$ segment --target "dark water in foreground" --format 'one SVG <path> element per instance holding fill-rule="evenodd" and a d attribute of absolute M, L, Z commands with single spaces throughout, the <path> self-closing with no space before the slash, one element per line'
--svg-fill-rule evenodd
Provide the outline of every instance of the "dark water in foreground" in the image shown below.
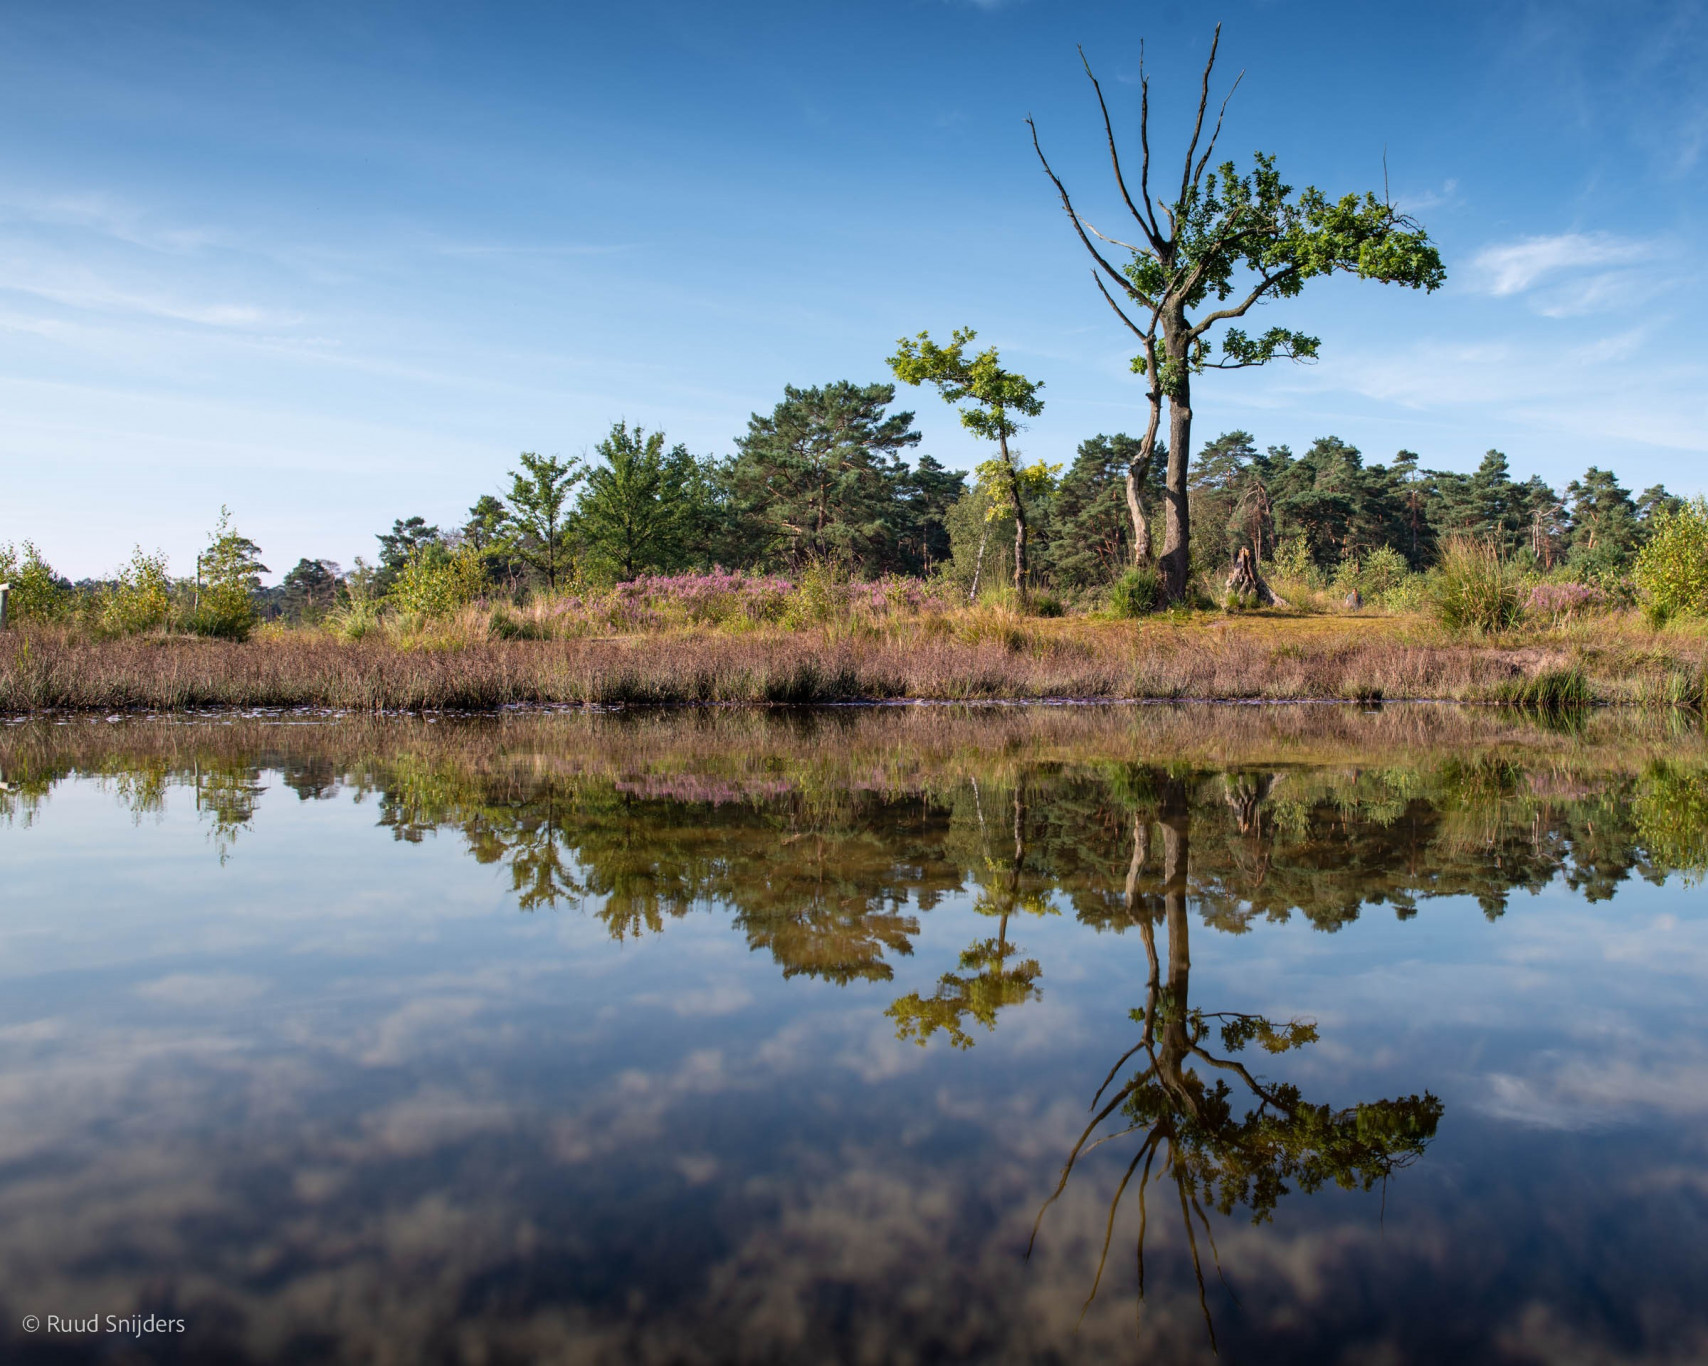
<path fill-rule="evenodd" d="M 500 722 L 29 723 L 0 730 L 0 1358 L 12 1361 L 684 1362 L 1199 1361 L 1262 1362 L 1687 1362 L 1708 1359 L 1708 897 L 1708 749 L 1688 725 L 1600 720 L 1576 732 L 1447 711 L 1205 709 L 516 718 Z M 25 1319 L 181 1318 L 182 1332 L 26 1330 Z"/>

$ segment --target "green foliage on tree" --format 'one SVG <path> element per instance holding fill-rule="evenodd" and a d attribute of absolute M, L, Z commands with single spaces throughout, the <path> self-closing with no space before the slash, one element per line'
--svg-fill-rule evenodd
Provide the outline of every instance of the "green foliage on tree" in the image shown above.
<path fill-rule="evenodd" d="M 380 544 L 379 562 L 373 586 L 376 593 L 384 595 L 413 556 L 426 547 L 443 547 L 444 538 L 438 526 L 428 524 L 422 516 L 412 516 L 406 519 L 395 519 L 391 532 L 375 535 Z"/>
<path fill-rule="evenodd" d="M 956 329 L 947 348 L 934 342 L 926 331 L 913 338 L 902 338 L 888 363 L 898 379 L 911 385 L 932 384 L 947 404 L 958 405 L 961 424 L 978 436 L 998 442 L 999 458 L 980 464 L 978 473 L 995 508 L 1001 505 L 1014 522 L 1013 586 L 1017 592 L 1025 592 L 1028 526 L 1026 491 L 1049 476 L 1041 463 L 1022 470 L 1009 446 L 1009 438 L 1024 428 L 1019 418 L 1036 416 L 1045 406 L 1037 394 L 1044 385 L 1002 367 L 995 346 L 969 356 L 967 349 L 977 337 L 973 328 Z"/>
<path fill-rule="evenodd" d="M 570 495 L 586 474 L 579 460 L 540 456 L 534 452 L 522 452 L 518 458 L 521 468 L 512 472 L 503 545 L 545 579 L 548 592 L 555 592 L 560 579 L 572 575 L 574 568 L 573 544 L 570 534 L 571 511 Z"/>
<path fill-rule="evenodd" d="M 340 584 L 339 567 L 334 561 L 304 557 L 281 580 L 281 605 L 287 613 L 299 619 L 315 620 L 324 615 L 334 605 Z"/>
<path fill-rule="evenodd" d="M 71 585 L 54 571 L 34 543 L 27 540 L 18 545 L 0 544 L 0 583 L 10 584 L 7 612 L 7 623 L 54 621 L 69 611 L 75 603 Z"/>
<path fill-rule="evenodd" d="M 431 543 L 418 547 L 394 579 L 386 596 L 387 605 L 403 613 L 426 619 L 443 617 L 476 600 L 481 594 L 488 579 L 481 551 L 468 544 L 452 549 Z"/>
<path fill-rule="evenodd" d="M 188 625 L 195 634 L 239 640 L 246 638 L 259 618 L 255 597 L 261 587 L 259 575 L 270 571 L 260 561 L 260 548 L 232 525 L 230 509 L 222 506 L 218 523 L 210 535 L 209 545 L 198 558 L 198 589 Z"/>
<path fill-rule="evenodd" d="M 1190 559 L 1191 378 L 1207 369 L 1239 369 L 1263 365 L 1275 359 L 1313 360 L 1318 352 L 1318 339 L 1277 325 L 1254 337 L 1231 325 L 1259 304 L 1297 296 L 1309 280 L 1337 273 L 1434 291 L 1446 278 L 1438 252 L 1421 225 L 1371 193 L 1330 198 L 1312 186 L 1298 192 L 1282 181 L 1272 156 L 1255 152 L 1251 169 L 1243 174 L 1232 159 L 1212 167 L 1226 100 L 1201 151 L 1220 30 L 1218 25 L 1203 75 L 1193 133 L 1184 154 L 1178 185 L 1163 186 L 1166 199 L 1152 196 L 1148 77 L 1140 70 L 1140 170 L 1136 200 L 1125 174 L 1102 88 L 1086 67 L 1102 113 L 1117 188 L 1137 230 L 1137 243 L 1122 243 L 1097 231 L 1077 212 L 1067 189 L 1044 155 L 1034 124 L 1032 144 L 1082 244 L 1093 259 L 1093 276 L 1105 300 L 1140 344 L 1132 368 L 1147 379 L 1150 413 L 1145 454 L 1154 450 L 1164 399 L 1170 408 L 1162 576 L 1171 601 L 1186 594 Z M 1093 237 L 1128 254 L 1120 266 L 1093 241 Z M 1212 341 L 1222 327 L 1219 355 Z"/>
<path fill-rule="evenodd" d="M 702 470 L 682 444 L 665 450 L 665 434 L 618 421 L 596 449 L 601 461 L 589 469 L 578 509 L 578 526 L 592 568 L 626 581 L 644 573 L 679 570 L 689 562 L 700 519 Z"/>
<path fill-rule="evenodd" d="M 118 636 L 139 634 L 165 626 L 172 615 L 172 582 L 164 552 L 147 553 L 137 545 L 129 562 L 117 572 L 112 583 L 101 589 L 94 604 L 97 625 L 104 634 Z"/>
<path fill-rule="evenodd" d="M 1565 492 L 1570 504 L 1570 527 L 1567 559 L 1572 568 L 1590 580 L 1611 580 L 1627 569 L 1644 539 L 1645 528 L 1630 493 L 1619 485 L 1613 473 L 1592 465 L 1581 479 L 1568 484 Z"/>
<path fill-rule="evenodd" d="M 1632 576 L 1651 616 L 1662 621 L 1676 615 L 1708 616 L 1708 500 L 1701 496 L 1673 511 L 1660 512 L 1654 519 L 1648 538 L 1637 556 Z"/>
<path fill-rule="evenodd" d="M 911 411 L 887 412 L 896 395 L 893 385 L 842 382 L 806 389 L 791 386 L 769 415 L 753 414 L 725 473 L 734 521 L 744 529 L 758 567 L 797 570 L 809 563 L 826 562 L 872 575 L 900 567 L 914 518 L 913 502 L 919 490 L 899 452 L 920 442 Z M 931 516 L 931 500 L 922 511 Z"/>

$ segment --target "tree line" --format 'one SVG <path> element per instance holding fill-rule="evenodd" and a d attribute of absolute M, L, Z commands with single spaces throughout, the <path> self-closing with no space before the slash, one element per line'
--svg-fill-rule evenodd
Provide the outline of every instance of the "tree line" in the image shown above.
<path fill-rule="evenodd" d="M 854 578 L 905 575 L 946 581 L 961 594 L 1012 581 L 1018 533 L 1024 527 L 1028 587 L 1068 595 L 1100 593 L 1138 559 L 1131 499 L 1146 507 L 1145 533 L 1161 540 L 1166 461 L 1154 459 L 1136 491 L 1130 485 L 1142 438 L 1121 432 L 1085 438 L 1068 461 L 1019 467 L 1017 480 L 988 463 L 972 475 L 947 469 L 928 454 L 905 457 L 921 440 L 912 412 L 896 408 L 894 385 L 844 382 L 788 389 L 769 414 L 754 414 L 728 457 L 695 456 L 659 432 L 617 421 L 587 461 L 523 453 L 503 490 L 479 496 L 460 525 L 442 527 L 410 515 L 377 536 L 377 560 L 344 574 L 332 561 L 302 559 L 265 598 L 292 615 L 328 606 L 354 580 L 361 590 L 384 594 L 411 561 L 474 550 L 491 585 L 515 593 L 721 568 L 793 576 L 810 564 L 833 564 Z M 1237 430 L 1219 435 L 1197 451 L 1187 491 L 1199 566 L 1218 574 L 1245 545 L 1262 561 L 1313 567 L 1326 575 L 1386 550 L 1412 571 L 1429 570 L 1452 535 L 1484 538 L 1538 570 L 1609 585 L 1626 573 L 1658 516 L 1682 502 L 1660 485 L 1633 494 L 1612 471 L 1594 466 L 1559 490 L 1540 477 L 1515 478 L 1503 453 L 1491 449 L 1472 473 L 1426 468 L 1417 453 L 1403 449 L 1385 462 L 1367 462 L 1359 449 L 1336 436 L 1321 437 L 1300 453 Z"/>

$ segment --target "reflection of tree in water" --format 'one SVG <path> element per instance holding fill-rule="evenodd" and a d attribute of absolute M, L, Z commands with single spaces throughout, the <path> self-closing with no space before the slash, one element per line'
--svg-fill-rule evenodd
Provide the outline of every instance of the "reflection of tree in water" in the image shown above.
<path fill-rule="evenodd" d="M 970 1040 L 970 1021 L 991 1025 L 1003 1007 L 1036 998 L 1039 970 L 1011 941 L 1012 918 L 1067 901 L 1084 925 L 1120 928 L 1133 810 L 1154 808 L 1162 785 L 1171 785 L 1195 822 L 1190 892 L 1205 922 L 1224 932 L 1299 915 L 1329 931 L 1382 904 L 1409 918 L 1428 897 L 1468 894 L 1496 918 L 1515 890 L 1535 891 L 1557 878 L 1590 900 L 1609 897 L 1633 875 L 1652 880 L 1708 867 L 1708 773 L 1699 761 L 1669 758 L 1637 766 L 1586 766 L 1564 759 L 1518 763 L 1498 751 L 1436 756 L 1426 765 L 1216 767 L 1101 762 L 1092 757 L 1041 764 L 983 751 L 937 768 L 916 762 L 904 782 L 776 761 L 728 764 L 716 753 L 614 773 L 585 773 L 547 750 L 497 745 L 473 750 L 427 744 L 338 750 L 344 729 L 279 733 L 277 751 L 221 746 L 212 731 L 174 753 L 116 748 L 70 763 L 23 751 L 8 757 L 0 813 L 27 820 L 54 783 L 77 771 L 106 781 L 135 814 L 164 811 L 170 789 L 191 786 L 223 859 L 253 817 L 266 772 L 276 767 L 301 798 L 377 799 L 381 823 L 406 842 L 454 829 L 476 860 L 502 868 L 519 907 L 583 906 L 618 939 L 660 931 L 692 910 L 726 905 L 750 945 L 771 955 L 784 972 L 843 982 L 887 979 L 916 934 L 919 917 L 947 892 L 969 888 L 994 926 L 930 992 L 903 999 L 895 1013 L 906 1034 Z"/>
<path fill-rule="evenodd" d="M 911 992 L 895 1001 L 886 1012 L 896 1022 L 898 1037 L 925 1045 L 933 1033 L 943 1029 L 955 1047 L 970 1048 L 974 1040 L 961 1022 L 968 1017 L 992 1031 L 998 1012 L 1002 1007 L 1021 1004 L 1038 996 L 1036 981 L 1043 971 L 1037 960 L 1018 958 L 1019 950 L 1007 941 L 1009 917 L 1017 913 L 1041 915 L 1054 913 L 1048 901 L 1049 881 L 1026 875 L 1026 813 L 1021 784 L 1016 781 L 1012 796 L 1012 849 L 999 858 L 994 852 L 979 784 L 974 778 L 970 785 L 978 822 L 979 859 L 971 873 L 980 890 L 972 910 L 998 919 L 997 935 L 974 942 L 959 958 L 960 973 L 944 973 L 931 996 Z"/>
<path fill-rule="evenodd" d="M 1293 1083 L 1265 1081 L 1234 1056 L 1254 1043 L 1273 1056 L 1316 1042 L 1316 1026 L 1296 1021 L 1281 1024 L 1244 1012 L 1207 1012 L 1190 1004 L 1188 893 L 1192 814 L 1185 783 L 1156 782 L 1160 800 L 1154 812 L 1162 847 L 1160 878 L 1150 870 L 1152 812 L 1134 814 L 1130 860 L 1119 917 L 1104 917 L 1110 928 L 1136 927 L 1142 939 L 1148 966 L 1145 1006 L 1131 1013 L 1141 1036 L 1115 1063 L 1092 1098 L 1092 1117 L 1071 1149 L 1056 1186 L 1034 1223 L 1034 1244 L 1048 1208 L 1061 1196 L 1082 1156 L 1098 1146 L 1137 1134 L 1138 1142 L 1111 1198 L 1099 1260 L 1087 1307 L 1101 1284 L 1120 1206 L 1131 1191 L 1138 1206 L 1136 1257 L 1139 1295 L 1144 1294 L 1148 1193 L 1153 1183 L 1173 1186 L 1212 1344 L 1214 1340 L 1198 1239 L 1200 1227 L 1215 1254 L 1209 1211 L 1226 1216 L 1241 1205 L 1261 1224 L 1292 1187 L 1310 1193 L 1329 1183 L 1366 1191 L 1421 1156 L 1444 1111 L 1433 1094 L 1365 1103 L 1343 1111 L 1306 1101 Z M 1259 832 L 1265 785 L 1232 783 L 1227 793 L 1241 835 Z M 1161 922 L 1168 932 L 1166 969 L 1157 949 L 1156 927 Z M 1213 1029 L 1220 1035 L 1220 1053 L 1208 1046 Z"/>

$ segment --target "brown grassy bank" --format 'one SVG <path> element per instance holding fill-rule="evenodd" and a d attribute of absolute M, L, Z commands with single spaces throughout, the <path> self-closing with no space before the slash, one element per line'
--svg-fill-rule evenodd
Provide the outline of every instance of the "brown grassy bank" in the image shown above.
<path fill-rule="evenodd" d="M 98 641 L 60 630 L 17 631 L 0 637 L 0 711 L 16 714 L 52 710 L 175 710 L 208 707 L 316 707 L 355 711 L 488 710 L 514 704 L 810 703 L 847 701 L 1077 698 L 1511 701 L 1537 680 L 1577 678 L 1588 701 L 1700 706 L 1708 673 L 1708 639 L 1699 633 L 1647 629 L 1634 617 L 1609 616 L 1576 627 L 1484 639 L 1455 637 L 1415 618 L 1222 616 L 1131 623 L 968 613 L 962 620 L 909 622 L 883 629 L 841 627 L 725 633 L 715 630 L 553 641 L 342 639 L 314 630 L 280 631 L 241 644 L 167 636 Z"/>

